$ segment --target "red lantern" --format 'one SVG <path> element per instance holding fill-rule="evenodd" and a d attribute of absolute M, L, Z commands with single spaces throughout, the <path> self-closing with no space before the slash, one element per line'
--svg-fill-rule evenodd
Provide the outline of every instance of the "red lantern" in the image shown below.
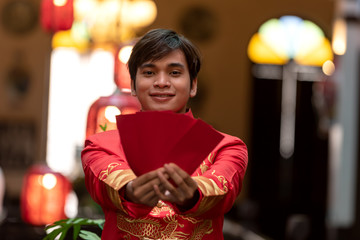
<path fill-rule="evenodd" d="M 21 198 L 21 208 L 22 218 L 24 222 L 34 225 L 44 225 L 52 223 L 55 221 L 66 218 L 65 211 L 64 212 L 67 195 L 71 192 L 71 184 L 66 177 L 59 173 L 53 171 L 46 166 L 35 166 L 29 169 L 24 179 Z"/>
<path fill-rule="evenodd" d="M 130 92 L 131 88 L 131 80 L 129 72 L 127 67 L 127 63 L 131 53 L 134 42 L 130 42 L 132 43 L 126 44 L 121 46 L 115 56 L 115 65 L 114 69 L 115 73 L 115 83 L 122 92 Z"/>
<path fill-rule="evenodd" d="M 105 97 L 101 97 L 92 104 L 89 111 L 87 120 L 86 137 L 96 133 L 104 131 L 117 129 L 115 116 L 122 114 L 129 114 L 134 113 L 140 110 L 140 104 L 136 97 L 132 96 L 127 92 L 120 92 L 118 89 L 113 95 Z"/>
<path fill-rule="evenodd" d="M 41 24 L 45 31 L 54 32 L 62 30 L 67 30 L 71 29 L 74 19 L 74 13 L 73 0 L 42 0 L 41 7 Z"/>

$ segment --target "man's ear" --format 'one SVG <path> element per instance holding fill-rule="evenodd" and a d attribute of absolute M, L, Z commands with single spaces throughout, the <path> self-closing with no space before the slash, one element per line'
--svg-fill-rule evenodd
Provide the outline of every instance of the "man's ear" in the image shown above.
<path fill-rule="evenodd" d="M 191 98 L 196 96 L 197 92 L 197 78 L 194 78 L 192 82 L 191 88 L 190 91 L 190 96 Z"/>
<path fill-rule="evenodd" d="M 136 96 L 136 94 L 135 81 L 131 79 L 131 94 L 132 96 Z"/>

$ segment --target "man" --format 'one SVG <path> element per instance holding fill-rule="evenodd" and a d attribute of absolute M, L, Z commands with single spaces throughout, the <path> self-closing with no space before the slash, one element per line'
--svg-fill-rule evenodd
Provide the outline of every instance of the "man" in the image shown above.
<path fill-rule="evenodd" d="M 222 229 L 224 214 L 229 211 L 241 190 L 242 182 L 247 166 L 247 150 L 245 144 L 238 138 L 221 133 L 224 137 L 218 145 L 210 152 L 208 156 L 191 176 L 174 163 L 166 164 L 160 168 L 137 177 L 129 167 L 120 140 L 119 132 L 115 130 L 93 135 L 86 140 L 84 149 L 82 153 L 82 160 L 87 188 L 92 197 L 103 209 L 105 216 L 105 223 L 101 239 L 223 239 Z M 144 35 L 135 45 L 128 63 L 129 70 L 132 82 L 132 94 L 138 98 L 143 111 L 171 111 L 193 117 L 191 111 L 187 109 L 187 103 L 190 97 L 195 97 L 197 89 L 197 77 L 201 64 L 199 52 L 195 46 L 185 38 L 171 30 L 161 29 L 155 29 Z"/>

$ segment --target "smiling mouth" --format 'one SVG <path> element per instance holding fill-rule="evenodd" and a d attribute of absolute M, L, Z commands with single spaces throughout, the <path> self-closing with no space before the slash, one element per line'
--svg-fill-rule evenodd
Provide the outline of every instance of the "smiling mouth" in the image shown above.
<path fill-rule="evenodd" d="M 171 100 L 176 95 L 168 94 L 152 94 L 150 95 L 153 100 L 153 101 L 158 102 L 167 102 Z"/>
<path fill-rule="evenodd" d="M 151 93 L 150 96 L 153 97 L 166 98 L 170 97 L 174 97 L 176 95 L 172 93 L 168 93 L 164 92 L 164 93 L 159 92 L 157 93 Z"/>
<path fill-rule="evenodd" d="M 150 95 L 153 97 L 173 97 L 174 95 L 161 94 L 159 95 Z"/>

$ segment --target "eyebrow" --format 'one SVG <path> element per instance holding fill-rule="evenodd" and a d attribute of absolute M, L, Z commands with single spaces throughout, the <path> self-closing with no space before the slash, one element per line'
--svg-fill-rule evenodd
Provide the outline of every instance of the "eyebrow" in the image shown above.
<path fill-rule="evenodd" d="M 183 69 L 186 67 L 182 64 L 180 63 L 171 63 L 167 66 L 174 67 L 179 67 Z"/>
<path fill-rule="evenodd" d="M 179 67 L 183 69 L 185 69 L 185 66 L 183 64 L 175 62 L 176 63 L 172 63 L 168 64 L 168 67 Z M 148 67 L 153 68 L 151 67 L 156 67 L 156 65 L 150 62 L 151 63 L 146 63 L 142 64 L 139 68 L 144 68 Z"/>

